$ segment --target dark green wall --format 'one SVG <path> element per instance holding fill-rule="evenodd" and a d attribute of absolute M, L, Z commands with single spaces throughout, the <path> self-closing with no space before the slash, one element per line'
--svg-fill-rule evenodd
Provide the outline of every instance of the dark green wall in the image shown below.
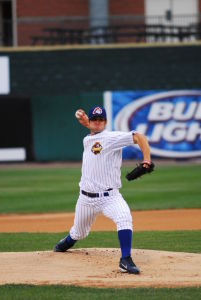
<path fill-rule="evenodd" d="M 75 117 L 75 111 L 79 108 L 83 108 L 87 113 L 93 102 L 95 105 L 102 104 L 102 93 L 84 93 L 82 94 L 75 94 L 73 95 L 69 94 L 65 96 L 37 96 L 32 98 L 33 135 L 34 139 L 35 159 L 40 161 L 59 160 L 77 160 L 81 159 L 83 148 L 82 140 L 85 135 L 88 134 L 88 130 L 81 126 Z"/>
<path fill-rule="evenodd" d="M 48 50 L 38 51 L 26 51 L 0 52 L 0 55 L 7 55 L 10 57 L 11 79 L 11 95 L 15 97 L 21 96 L 26 97 L 31 99 L 32 107 L 32 116 L 35 160 L 74 160 L 81 159 L 82 151 L 82 138 L 88 131 L 81 127 L 76 121 L 74 117 L 75 110 L 81 107 L 88 111 L 90 106 L 98 104 L 102 104 L 102 92 L 106 90 L 165 89 L 184 89 L 201 88 L 201 44 L 192 46 L 138 47 L 122 48 L 70 50 L 64 49 L 52 51 Z"/>
<path fill-rule="evenodd" d="M 201 45 L 197 46 L 169 47 L 156 47 L 112 49 L 80 50 L 39 51 L 25 52 L 16 52 L 6 53 L 10 56 L 11 62 L 11 85 L 13 94 L 40 95 L 45 95 L 49 94 L 53 95 L 73 93 L 84 91 L 90 92 L 95 91 L 123 89 L 159 89 L 196 88 L 201 86 Z"/>

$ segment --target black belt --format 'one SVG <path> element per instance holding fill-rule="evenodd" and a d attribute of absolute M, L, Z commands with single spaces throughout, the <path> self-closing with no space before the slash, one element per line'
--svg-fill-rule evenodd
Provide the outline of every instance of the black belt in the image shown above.
<path fill-rule="evenodd" d="M 96 198 L 102 196 L 102 195 L 106 197 L 107 196 L 109 196 L 109 194 L 110 193 L 106 192 L 112 190 L 112 188 L 109 189 L 105 192 L 100 194 L 103 194 L 101 195 L 98 193 L 93 193 L 87 192 L 83 190 L 81 190 L 81 193 L 85 195 L 86 196 L 90 197 L 91 198 Z"/>

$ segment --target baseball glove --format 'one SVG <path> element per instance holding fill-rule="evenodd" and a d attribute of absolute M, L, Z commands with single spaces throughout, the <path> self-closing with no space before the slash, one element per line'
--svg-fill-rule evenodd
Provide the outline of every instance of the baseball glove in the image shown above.
<path fill-rule="evenodd" d="M 147 163 L 143 162 L 139 164 L 138 164 L 136 168 L 134 168 L 131 172 L 126 175 L 127 180 L 129 181 L 134 180 L 148 173 L 150 173 L 154 171 L 154 168 L 155 166 L 153 162 Z M 145 165 L 147 166 L 144 166 Z"/>

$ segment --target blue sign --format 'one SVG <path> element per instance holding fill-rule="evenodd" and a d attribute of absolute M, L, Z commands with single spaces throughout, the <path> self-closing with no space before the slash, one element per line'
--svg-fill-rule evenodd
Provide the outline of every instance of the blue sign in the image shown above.
<path fill-rule="evenodd" d="M 108 103 L 104 102 L 107 109 L 110 105 L 111 117 L 111 130 L 126 131 L 135 130 L 145 135 L 148 139 L 150 146 L 152 156 L 168 158 L 190 158 L 201 157 L 201 90 L 177 90 L 175 91 L 133 91 L 111 92 L 107 92 L 107 99 Z M 123 158 L 129 159 L 135 157 L 141 158 L 141 151 L 139 151 L 139 146 L 126 147 L 123 153 Z"/>

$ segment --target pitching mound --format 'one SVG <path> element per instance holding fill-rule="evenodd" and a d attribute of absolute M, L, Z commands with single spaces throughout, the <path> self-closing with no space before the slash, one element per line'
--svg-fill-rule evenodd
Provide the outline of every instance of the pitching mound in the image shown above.
<path fill-rule="evenodd" d="M 8 252 L 0 253 L 0 284 L 33 284 L 37 285 L 44 284 L 58 284 L 84 286 L 99 287 L 173 287 L 196 286 L 201 286 L 201 254 L 183 253 L 162 251 L 144 250 L 135 250 L 132 254 L 135 259 L 135 262 L 141 270 L 141 274 L 137 275 L 123 274 L 119 272 L 118 267 L 120 252 L 118 249 L 99 249 L 91 248 L 89 249 L 77 249 L 62 253 L 54 253 L 50 251 L 38 252 Z"/>

